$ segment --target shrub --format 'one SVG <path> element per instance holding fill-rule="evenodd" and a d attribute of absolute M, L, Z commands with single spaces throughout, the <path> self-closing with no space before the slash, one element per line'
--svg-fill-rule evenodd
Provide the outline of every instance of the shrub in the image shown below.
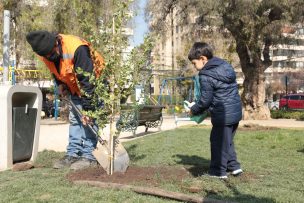
<path fill-rule="evenodd" d="M 299 118 L 299 120 L 304 121 L 304 114 L 301 114 Z"/>
<path fill-rule="evenodd" d="M 271 118 L 276 119 L 282 118 L 287 119 L 291 119 L 304 120 L 304 111 L 295 111 L 279 110 L 271 110 Z"/>

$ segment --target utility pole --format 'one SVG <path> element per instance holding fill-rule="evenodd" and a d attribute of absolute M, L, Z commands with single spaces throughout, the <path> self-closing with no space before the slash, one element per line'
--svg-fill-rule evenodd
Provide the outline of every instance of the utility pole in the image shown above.
<path fill-rule="evenodd" d="M 285 84 L 286 92 L 286 96 L 288 93 L 288 76 L 286 74 L 285 79 Z"/>
<path fill-rule="evenodd" d="M 10 55 L 9 51 L 10 47 L 10 11 L 8 10 L 4 10 L 4 14 L 3 33 L 3 82 L 4 84 L 8 84 L 9 78 L 8 79 L 9 73 L 9 65 Z"/>
<path fill-rule="evenodd" d="M 286 93 L 286 95 L 287 101 L 286 106 L 288 110 L 288 106 L 289 100 L 288 102 L 289 98 L 287 95 L 288 95 L 288 77 L 286 74 L 285 79 Z"/>

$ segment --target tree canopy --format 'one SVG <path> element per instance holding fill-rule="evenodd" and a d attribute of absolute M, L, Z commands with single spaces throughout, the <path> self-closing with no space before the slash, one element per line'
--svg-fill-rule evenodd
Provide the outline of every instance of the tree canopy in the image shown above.
<path fill-rule="evenodd" d="M 214 26 L 218 27 L 220 31 L 228 31 L 234 39 L 236 49 L 244 76 L 242 99 L 245 112 L 243 117 L 252 119 L 259 118 L 270 118 L 269 110 L 265 108 L 264 104 L 265 96 L 265 77 L 264 72 L 272 63 L 270 55 L 270 47 L 282 42 L 285 38 L 282 34 L 282 28 L 288 26 L 293 26 L 303 25 L 304 11 L 304 1 L 300 0 L 284 0 L 280 1 L 272 0 L 222 0 L 214 1 L 210 0 L 202 1 L 197 0 L 189 1 L 183 0 L 179 1 L 175 0 L 161 1 L 151 0 L 147 6 L 148 16 L 153 22 L 152 30 L 157 32 L 166 28 L 166 19 L 174 9 L 179 10 L 175 14 L 181 16 L 182 23 L 187 24 L 191 17 L 190 13 L 195 13 L 196 17 L 196 26 L 206 27 L 207 26 Z"/>

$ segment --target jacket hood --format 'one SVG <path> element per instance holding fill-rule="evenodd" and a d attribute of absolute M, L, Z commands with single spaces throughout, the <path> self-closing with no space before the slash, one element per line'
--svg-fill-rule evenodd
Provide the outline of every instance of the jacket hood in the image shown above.
<path fill-rule="evenodd" d="M 231 83 L 235 82 L 236 78 L 236 75 L 231 65 L 224 60 L 221 59 L 217 57 L 212 57 L 214 58 L 209 59 L 207 63 L 203 69 L 201 71 L 200 69 L 199 75 L 206 75 L 223 82 L 227 83 Z"/>

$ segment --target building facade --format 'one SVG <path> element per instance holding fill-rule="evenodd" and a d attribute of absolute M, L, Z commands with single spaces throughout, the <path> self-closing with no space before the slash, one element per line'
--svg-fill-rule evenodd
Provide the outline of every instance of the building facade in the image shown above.
<path fill-rule="evenodd" d="M 266 81 L 268 85 L 272 86 L 273 92 L 282 93 L 296 93 L 304 91 L 304 40 L 304 27 L 301 25 L 297 25 L 293 27 L 284 27 L 282 31 L 285 38 L 285 41 L 276 45 L 271 47 L 271 53 L 272 65 L 265 71 L 266 77 Z"/>

